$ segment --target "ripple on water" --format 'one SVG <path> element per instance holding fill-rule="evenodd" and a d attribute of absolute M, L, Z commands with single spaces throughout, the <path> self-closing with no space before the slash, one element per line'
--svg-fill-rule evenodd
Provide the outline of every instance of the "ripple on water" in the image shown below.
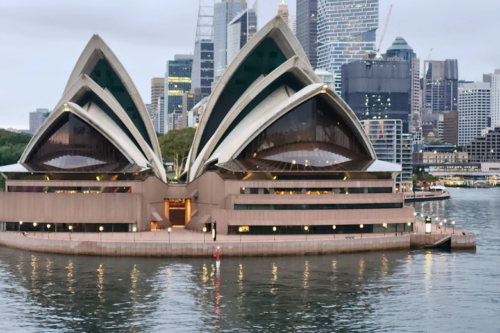
<path fill-rule="evenodd" d="M 471 331 L 497 332 L 500 325 L 500 299 L 498 254 L 500 246 L 497 236 L 500 231 L 500 190 L 451 190 L 453 198 L 447 201 L 415 204 L 416 210 L 457 221 L 457 227 L 477 234 L 477 251 L 400 251 L 280 258 L 225 258 L 219 275 L 210 259 L 157 259 L 80 257 L 26 252 L 0 247 L 0 311 L 2 318 L 2 331 L 13 332 L 67 331 L 72 332 L 114 332 L 118 331 L 177 332 L 211 331 L 222 332 L 333 332 L 400 332 Z"/>

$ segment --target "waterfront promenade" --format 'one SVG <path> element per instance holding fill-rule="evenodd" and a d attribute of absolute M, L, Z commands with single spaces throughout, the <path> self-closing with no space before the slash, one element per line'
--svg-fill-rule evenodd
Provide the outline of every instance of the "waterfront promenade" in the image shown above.
<path fill-rule="evenodd" d="M 431 245 L 446 237 L 451 236 L 450 248 L 476 248 L 476 238 L 474 234 L 461 232 L 461 230 L 433 225 L 432 234 L 425 234 L 423 221 L 415 221 L 415 232 L 409 233 L 364 234 L 272 235 L 218 235 L 215 243 L 210 233 L 202 233 L 190 231 L 183 228 L 172 228 L 171 232 L 166 231 L 127 233 L 28 233 L 24 235 L 19 232 L 0 232 L 0 245 L 35 251 L 54 253 L 108 256 L 199 257 L 211 257 L 215 244 L 220 245 L 224 256 L 269 256 L 342 253 L 404 249 L 427 246 Z"/>

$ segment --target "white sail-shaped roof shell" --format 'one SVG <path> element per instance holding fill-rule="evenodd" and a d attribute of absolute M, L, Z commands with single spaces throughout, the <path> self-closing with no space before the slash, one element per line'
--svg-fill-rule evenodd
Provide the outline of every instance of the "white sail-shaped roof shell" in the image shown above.
<path fill-rule="evenodd" d="M 188 161 L 188 181 L 192 181 L 202 174 L 207 165 L 214 162 L 223 163 L 236 158 L 241 151 L 260 133 L 278 119 L 299 105 L 321 93 L 331 107 L 348 125 L 350 129 L 357 137 L 371 159 L 376 159 L 376 154 L 367 136 L 353 111 L 349 107 L 332 89 L 322 83 L 309 64 L 300 44 L 281 17 L 277 16 L 272 20 L 249 41 L 230 65 L 218 83 L 208 103 L 198 128 Z M 288 59 L 266 76 L 260 76 L 253 82 L 249 86 L 227 113 L 210 138 L 198 153 L 200 142 L 218 99 L 222 94 L 232 76 L 263 40 L 273 36 L 280 36 L 274 40 Z M 261 93 L 270 87 L 285 73 L 291 73 L 302 83 L 303 88 L 295 92 L 285 82 L 271 92 L 242 119 L 236 121 L 244 109 Z"/>
<path fill-rule="evenodd" d="M 145 126 L 150 140 L 152 144 L 152 149 L 161 161 L 161 154 L 159 145 L 154 128 L 145 105 L 138 91 L 129 75 L 119 60 L 106 43 L 98 35 L 94 35 L 85 48 L 77 62 L 72 72 L 65 88 L 65 93 L 69 90 L 74 83 L 83 74 L 89 75 L 97 63 L 101 59 L 105 59 L 113 69 L 113 71 L 117 74 L 134 103 Z"/>
<path fill-rule="evenodd" d="M 58 118 L 63 111 L 72 112 L 90 124 L 107 138 L 133 163 L 145 168 L 150 167 L 161 180 L 166 181 L 166 174 L 163 166 L 157 137 L 144 104 L 130 78 L 116 57 L 99 36 L 94 35 L 86 47 L 78 61 L 71 75 L 62 97 L 47 119 L 33 137 L 24 152 L 19 162 L 24 164 L 33 150 Z M 104 89 L 86 74 L 91 72 L 100 59 L 105 59 L 119 78 L 133 102 L 147 131 L 151 146 L 147 143 L 130 117 L 111 92 L 106 88 Z M 76 104 L 85 93 L 92 93 L 98 101 L 106 106 L 108 114 L 95 103 Z"/>
<path fill-rule="evenodd" d="M 50 120 L 47 120 L 44 124 L 46 129 L 50 130 L 64 112 L 71 112 L 90 125 L 107 139 L 127 158 L 130 163 L 145 168 L 151 167 L 142 153 L 128 137 L 108 115 L 98 106 L 94 103 L 89 103 L 83 107 L 71 102 L 63 104 L 56 109 L 52 111 Z M 42 134 L 40 138 L 44 138 Z M 39 132 L 43 134 L 44 132 Z"/>

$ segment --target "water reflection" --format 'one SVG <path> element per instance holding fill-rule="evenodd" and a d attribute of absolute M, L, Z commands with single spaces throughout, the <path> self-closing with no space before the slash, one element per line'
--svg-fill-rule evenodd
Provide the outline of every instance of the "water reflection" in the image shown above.
<path fill-rule="evenodd" d="M 35 253 L 0 247 L 0 311 L 4 330 L 28 332 L 51 331 L 91 332 L 144 331 L 150 332 L 241 331 L 302 331 L 331 332 L 384 331 L 388 332 L 453 330 L 458 331 L 474 331 L 479 326 L 485 331 L 493 331 L 499 327 L 500 293 L 497 283 L 500 269 L 496 262 L 500 246 L 495 237 L 500 231 L 496 216 L 500 215 L 500 191 L 485 193 L 485 199 L 471 202 L 457 195 L 453 199 L 434 204 L 415 204 L 417 211 L 428 215 L 431 209 L 442 218 L 455 219 L 478 234 L 479 247 L 477 253 L 421 250 L 274 258 L 222 258 L 221 271 L 216 271 L 213 259 L 163 259 L 82 257 Z M 496 192 L 498 197 L 489 199 Z"/>

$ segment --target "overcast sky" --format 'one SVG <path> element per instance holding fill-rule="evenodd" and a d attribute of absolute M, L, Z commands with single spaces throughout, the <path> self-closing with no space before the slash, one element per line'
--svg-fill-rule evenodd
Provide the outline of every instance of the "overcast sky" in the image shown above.
<path fill-rule="evenodd" d="M 28 128 L 28 113 L 38 108 L 53 108 L 61 96 L 73 67 L 92 34 L 97 33 L 106 41 L 125 67 L 139 90 L 145 103 L 150 103 L 150 78 L 164 76 L 166 63 L 174 54 L 191 53 L 193 49 L 199 0 L 90 0 L 80 1 L 58 0 L 0 0 L 0 127 Z M 498 14 L 500 10 L 500 1 L 496 0 L 380 0 L 380 28 L 378 34 L 379 40 L 390 5 L 394 5 L 388 29 L 381 50 L 385 50 L 398 35 L 402 35 L 414 49 L 421 60 L 427 59 L 432 47 L 432 60 L 458 59 L 460 79 L 481 81 L 483 73 L 488 73 L 500 67 L 500 48 L 497 42 L 497 33 L 500 29 Z M 263 25 L 276 14 L 280 0 L 259 0 L 259 26 Z M 288 0 L 291 14 L 295 14 L 295 0 Z"/>

